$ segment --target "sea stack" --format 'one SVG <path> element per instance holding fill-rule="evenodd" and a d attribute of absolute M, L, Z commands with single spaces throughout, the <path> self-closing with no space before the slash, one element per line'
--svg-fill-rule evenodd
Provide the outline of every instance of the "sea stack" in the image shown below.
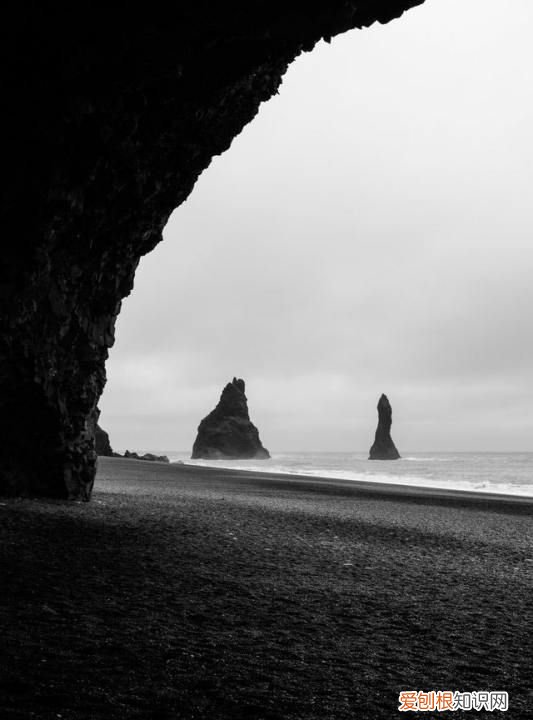
<path fill-rule="evenodd" d="M 192 459 L 222 459 L 226 458 L 239 459 L 248 458 L 267 459 L 271 456 L 261 443 L 257 429 L 250 420 L 245 392 L 245 382 L 241 379 L 233 378 L 232 382 L 228 383 L 222 393 L 218 404 L 214 410 L 202 420 L 198 428 L 198 433 L 192 451 Z"/>
<path fill-rule="evenodd" d="M 386 395 L 382 394 L 377 405 L 378 415 L 378 425 L 376 431 L 374 444 L 371 446 L 369 460 L 391 460 L 400 459 L 400 455 L 392 440 L 390 432 L 392 421 L 392 408 Z"/>

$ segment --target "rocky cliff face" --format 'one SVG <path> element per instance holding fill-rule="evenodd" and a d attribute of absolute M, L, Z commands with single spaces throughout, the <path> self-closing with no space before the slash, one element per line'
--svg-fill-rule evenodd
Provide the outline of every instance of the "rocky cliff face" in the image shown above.
<path fill-rule="evenodd" d="M 392 408 L 386 395 L 382 394 L 377 405 L 378 415 L 378 425 L 376 431 L 374 444 L 371 446 L 369 459 L 374 460 L 390 460 L 399 459 L 400 455 L 391 437 L 392 413 Z"/>
<path fill-rule="evenodd" d="M 0 492 L 90 499 L 96 464 L 95 439 L 96 405 L 105 383 L 105 365 L 122 299 L 130 293 L 138 260 L 161 240 L 161 232 L 171 212 L 186 199 L 199 175 L 255 115 L 261 102 L 274 95 L 290 62 L 302 51 L 311 50 L 316 42 L 352 28 L 390 20 L 423 0 L 231 0 L 223 3 L 178 0 L 158 6 L 112 3 L 102 6 L 89 0 L 72 3 L 61 0 L 52 4 L 12 2 L 3 7 L 0 49 L 4 135 L 2 155 L 3 184 L 0 211 L 3 239 L 0 274 Z"/>
<path fill-rule="evenodd" d="M 95 451 L 98 456 L 105 456 L 112 457 L 114 454 L 110 442 L 108 433 L 104 430 L 97 424 L 95 430 Z"/>
<path fill-rule="evenodd" d="M 218 404 L 214 410 L 201 421 L 193 448 L 192 459 L 201 458 L 217 459 L 230 458 L 251 458 L 266 459 L 270 457 L 268 451 L 262 446 L 257 429 L 250 420 L 245 392 L 245 382 L 241 379 L 233 378 L 232 382 L 227 384 L 222 393 Z"/>
<path fill-rule="evenodd" d="M 156 455 L 152 453 L 145 453 L 142 455 L 140 455 L 136 452 L 131 452 L 128 450 L 126 450 L 123 457 L 126 459 L 130 459 L 146 461 L 157 462 L 169 463 L 170 462 L 168 457 L 164 455 Z"/>

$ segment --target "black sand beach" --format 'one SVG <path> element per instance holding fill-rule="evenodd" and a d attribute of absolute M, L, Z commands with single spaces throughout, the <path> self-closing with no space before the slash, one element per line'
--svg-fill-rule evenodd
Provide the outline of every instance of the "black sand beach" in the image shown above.
<path fill-rule="evenodd" d="M 88 504 L 2 499 L 0 509 L 2 543 L 2 675 L 0 681 L 0 718 L 94 720 L 99 718 L 301 720 L 387 719 L 407 716 L 397 711 L 400 690 L 508 691 L 510 712 L 421 713 L 420 717 L 533 717 L 532 659 L 533 501 L 367 484 L 194 468 L 115 459 L 101 459 L 94 501 Z"/>

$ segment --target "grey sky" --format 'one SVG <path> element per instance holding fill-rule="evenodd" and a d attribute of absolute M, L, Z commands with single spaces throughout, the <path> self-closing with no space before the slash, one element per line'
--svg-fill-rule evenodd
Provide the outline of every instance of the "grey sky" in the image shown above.
<path fill-rule="evenodd" d="M 188 202 L 175 212 L 165 231 L 165 241 L 141 262 L 132 296 L 125 301 L 117 326 L 117 342 L 111 353 L 101 419 L 116 449 L 190 449 L 200 419 L 216 404 L 223 385 L 236 374 L 246 379 L 251 416 L 269 450 L 367 450 L 373 440 L 378 396 L 386 391 L 393 407 L 393 436 L 400 450 L 533 449 L 533 343 L 530 310 L 533 304 L 533 224 L 531 201 L 533 182 L 533 104 L 531 96 L 533 9 L 529 0 L 514 0 L 510 6 L 494 0 L 429 0 L 394 23 L 345 34 L 299 58 L 288 72 L 279 95 L 263 106 L 258 116 L 202 176 Z"/>

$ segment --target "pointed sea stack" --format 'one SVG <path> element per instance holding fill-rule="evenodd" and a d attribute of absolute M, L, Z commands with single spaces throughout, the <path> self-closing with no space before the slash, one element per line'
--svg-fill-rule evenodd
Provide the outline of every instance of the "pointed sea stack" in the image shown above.
<path fill-rule="evenodd" d="M 392 440 L 390 432 L 392 421 L 392 408 L 386 395 L 382 394 L 377 405 L 378 415 L 378 425 L 376 431 L 374 444 L 371 446 L 369 460 L 391 460 L 400 459 L 400 455 Z"/>
<path fill-rule="evenodd" d="M 249 458 L 266 459 L 270 457 L 269 453 L 263 446 L 259 438 L 259 434 L 257 429 L 250 420 L 245 392 L 245 384 L 243 379 L 233 378 L 232 382 L 227 384 L 222 393 L 218 404 L 214 410 L 202 420 L 198 428 L 198 433 L 192 451 L 192 459 L 206 458 L 211 459 L 219 459 L 230 458 L 234 459 Z"/>

